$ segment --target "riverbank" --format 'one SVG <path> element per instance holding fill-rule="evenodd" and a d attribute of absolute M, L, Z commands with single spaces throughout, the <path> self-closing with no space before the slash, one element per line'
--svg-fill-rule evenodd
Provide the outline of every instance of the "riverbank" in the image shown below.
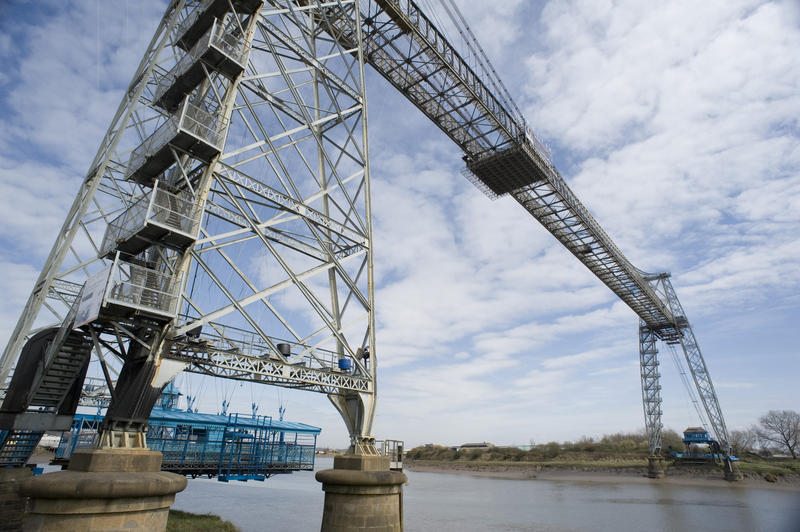
<path fill-rule="evenodd" d="M 658 483 L 700 487 L 719 486 L 739 486 L 752 488 L 800 491 L 800 475 L 774 475 L 774 482 L 766 480 L 767 474 L 743 470 L 744 479 L 740 482 L 732 483 L 723 480 L 721 468 L 715 467 L 668 467 L 665 479 L 654 480 L 647 477 L 647 466 L 638 461 L 624 461 L 614 465 L 602 464 L 585 464 L 575 465 L 541 462 L 480 462 L 417 460 L 404 460 L 404 468 L 416 472 L 432 472 L 516 480 L 534 480 L 571 481 L 593 483 Z"/>
<path fill-rule="evenodd" d="M 209 514 L 198 514 L 186 512 L 178 510 L 169 510 L 166 532 L 240 532 L 238 528 L 229 521 L 225 521 L 217 515 Z"/>

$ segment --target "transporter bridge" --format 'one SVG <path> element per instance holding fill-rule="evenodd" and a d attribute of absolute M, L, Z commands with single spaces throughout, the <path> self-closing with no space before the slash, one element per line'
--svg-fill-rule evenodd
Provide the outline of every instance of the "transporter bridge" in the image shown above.
<path fill-rule="evenodd" d="M 377 454 L 372 428 L 380 352 L 375 343 L 372 235 L 364 67 L 372 67 L 438 127 L 463 152 L 464 175 L 490 198 L 510 196 L 638 315 L 639 347 L 644 415 L 651 455 L 662 451 L 661 392 L 657 342 L 680 346 L 712 431 L 724 453 L 729 453 L 729 436 L 711 378 L 690 322 L 676 295 L 668 273 L 649 273 L 634 267 L 577 197 L 554 165 L 549 150 L 528 125 L 453 0 L 443 0 L 442 7 L 458 35 L 450 38 L 414 0 L 171 0 L 91 165 L 0 362 L 0 383 L 15 369 L 0 411 L 0 464 L 21 465 L 44 430 L 70 429 L 91 358 L 99 362 L 110 398 L 109 412 L 99 428 L 99 446 L 144 447 L 149 414 L 165 385 L 181 370 L 326 394 L 347 424 L 353 453 Z"/>

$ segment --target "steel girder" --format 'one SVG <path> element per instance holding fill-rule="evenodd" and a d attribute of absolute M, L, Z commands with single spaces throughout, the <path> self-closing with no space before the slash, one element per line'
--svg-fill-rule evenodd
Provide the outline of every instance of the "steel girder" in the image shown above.
<path fill-rule="evenodd" d="M 81 285 L 90 272 L 89 268 L 96 258 L 91 256 L 91 249 L 98 249 L 93 244 L 91 235 L 103 230 L 108 217 L 131 197 L 131 187 L 125 186 L 119 189 L 115 182 L 121 177 L 123 167 L 122 158 L 117 152 L 125 130 L 129 128 L 136 105 L 146 88 L 145 80 L 153 75 L 155 60 L 167 43 L 168 29 L 176 23 L 178 12 L 177 1 L 173 1 L 158 26 L 108 129 L 62 226 L 0 360 L 0 383 L 4 383 L 18 357 L 23 345 L 35 330 L 40 330 L 42 322 L 49 324 L 60 324 L 74 301 L 71 289 L 65 294 L 58 289 L 72 285 Z M 98 190 L 111 189 L 116 201 L 114 206 L 102 205 L 96 197 Z M 54 306 L 46 305 L 45 301 L 48 297 L 57 300 L 62 304 Z M 82 244 L 89 243 L 89 250 L 77 246 L 76 238 Z M 39 317 L 43 306 L 48 310 L 45 316 Z"/>
<path fill-rule="evenodd" d="M 639 272 L 626 258 L 589 212 L 583 206 L 561 178 L 539 181 L 512 192 L 512 196 L 572 253 L 654 330 L 672 329 L 673 318 L 669 308 L 659 299 Z"/>
<path fill-rule="evenodd" d="M 361 2 L 365 53 L 366 61 L 403 94 L 472 158 L 503 149 L 513 139 L 522 137 L 525 130 L 512 116 L 497 97 L 418 6 L 411 0 L 372 0 Z M 346 39 L 351 38 L 345 34 L 339 34 Z"/>
<path fill-rule="evenodd" d="M 184 371 L 229 379 L 255 382 L 334 395 L 347 391 L 359 391 L 371 394 L 371 382 L 369 378 L 334 372 L 330 369 L 325 370 L 293 365 L 288 363 L 240 354 L 216 351 L 170 355 L 167 358 L 188 363 Z"/>

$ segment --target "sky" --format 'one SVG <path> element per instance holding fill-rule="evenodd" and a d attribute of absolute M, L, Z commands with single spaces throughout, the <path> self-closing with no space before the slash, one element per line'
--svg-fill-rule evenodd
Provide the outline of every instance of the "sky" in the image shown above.
<path fill-rule="evenodd" d="M 636 1 L 461 1 L 459 6 L 530 125 L 551 147 L 555 164 L 579 198 L 636 267 L 649 272 L 668 271 L 702 349 L 729 429 L 747 428 L 770 409 L 800 409 L 800 352 L 795 335 L 800 311 L 800 5 L 794 1 L 709 0 L 650 3 Z M 469 441 L 523 445 L 643 429 L 636 316 L 511 198 L 490 201 L 461 176 L 461 152 L 375 72 L 367 71 L 369 137 L 373 200 L 379 400 L 374 433 L 378 438 L 403 439 L 408 447 L 431 442 L 454 445 Z M 2 0 L 0 4 L 0 232 L 0 344 L 5 344 L 101 139 L 165 7 L 162 0 L 44 1 Z M 322 427 L 320 444 L 339 448 L 348 444 L 344 425 L 324 396 L 270 387 L 180 376 L 177 383 L 187 393 L 200 394 L 200 410 L 217 411 L 223 398 L 232 398 L 233 410 L 248 411 L 254 400 L 264 415 L 286 405 L 288 419 Z M 660 345 L 664 426 L 679 430 L 698 422 L 666 345 Z"/>

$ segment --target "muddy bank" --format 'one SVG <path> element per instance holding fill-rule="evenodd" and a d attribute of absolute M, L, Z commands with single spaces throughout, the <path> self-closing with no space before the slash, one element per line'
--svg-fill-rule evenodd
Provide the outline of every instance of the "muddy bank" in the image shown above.
<path fill-rule="evenodd" d="M 721 486 L 732 487 L 736 486 L 769 489 L 800 491 L 800 475 L 779 475 L 774 482 L 769 482 L 760 474 L 745 471 L 743 481 L 733 483 L 725 481 L 720 470 L 711 468 L 690 468 L 674 467 L 668 468 L 666 479 L 656 480 L 648 478 L 646 466 L 636 467 L 554 467 L 542 465 L 512 465 L 484 464 L 472 462 L 457 462 L 449 463 L 406 460 L 403 465 L 405 469 L 418 472 L 431 472 L 477 476 L 515 480 L 535 480 L 570 481 L 592 483 L 623 483 L 644 484 L 658 482 L 665 484 L 689 486 Z"/>

